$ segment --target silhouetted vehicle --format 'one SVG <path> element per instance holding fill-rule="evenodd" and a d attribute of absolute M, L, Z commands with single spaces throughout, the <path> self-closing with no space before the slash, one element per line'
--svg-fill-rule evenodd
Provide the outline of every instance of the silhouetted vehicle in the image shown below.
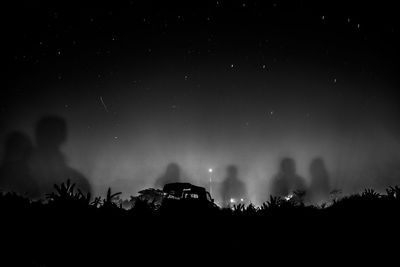
<path fill-rule="evenodd" d="M 212 199 L 210 194 L 205 188 L 198 186 L 193 185 L 189 183 L 171 183 L 165 185 L 163 189 L 165 196 L 163 203 L 163 207 L 167 210 L 186 211 L 191 212 L 212 210 L 213 209 L 218 209 L 218 206 L 214 203 L 214 199 Z"/>
<path fill-rule="evenodd" d="M 164 185 L 163 190 L 166 194 L 165 198 L 173 200 L 190 201 L 195 201 L 195 203 L 200 203 L 209 204 L 215 207 L 214 199 L 212 199 L 210 193 L 203 187 L 198 186 L 187 183 L 172 183 Z"/>
<path fill-rule="evenodd" d="M 182 204 L 189 207 L 217 207 L 209 192 L 205 188 L 193 185 L 189 183 L 171 183 L 164 185 L 163 190 L 151 188 L 142 190 L 138 192 L 140 194 L 136 197 L 133 197 L 133 206 L 138 201 L 145 203 L 151 207 L 156 210 L 160 208 L 163 204 L 170 205 L 178 206 Z"/>

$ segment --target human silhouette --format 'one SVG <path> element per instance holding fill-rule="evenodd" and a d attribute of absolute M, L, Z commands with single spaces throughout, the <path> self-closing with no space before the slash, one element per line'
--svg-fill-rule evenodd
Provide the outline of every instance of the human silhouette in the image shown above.
<path fill-rule="evenodd" d="M 37 197 L 39 192 L 37 183 L 34 180 L 30 172 L 29 165 L 29 159 L 31 156 L 33 149 L 33 145 L 29 137 L 25 134 L 21 132 L 16 131 L 7 135 L 5 141 L 5 150 L 0 169 L 0 190 L 8 192 L 13 192 L 32 198 Z"/>
<path fill-rule="evenodd" d="M 155 188 L 163 189 L 161 188 L 163 188 L 165 184 L 179 182 L 181 182 L 181 173 L 179 165 L 175 163 L 171 163 L 167 165 L 165 173 L 156 180 L 155 184 Z"/>
<path fill-rule="evenodd" d="M 328 200 L 330 191 L 330 186 L 329 175 L 324 162 L 323 158 L 318 157 L 318 158 L 313 159 L 311 163 L 309 168 L 311 181 L 308 194 L 310 202 L 317 203 L 322 202 Z"/>
<path fill-rule="evenodd" d="M 91 187 L 87 179 L 80 173 L 68 165 L 65 157 L 60 147 L 67 141 L 67 124 L 64 118 L 56 116 L 47 116 L 42 118 L 37 122 L 35 130 L 36 148 L 33 152 L 30 162 L 32 173 L 39 186 L 42 195 L 48 193 L 52 192 L 54 188 L 54 184 L 60 184 L 69 180 L 76 185 L 75 188 L 79 189 L 84 193 L 91 193 Z"/>
<path fill-rule="evenodd" d="M 222 205 L 224 206 L 228 206 L 232 204 L 238 204 L 243 201 L 240 200 L 242 199 L 246 199 L 246 190 L 245 185 L 238 177 L 238 170 L 237 166 L 233 165 L 229 165 L 226 170 L 227 171 L 227 175 L 225 179 L 223 181 L 221 185 L 221 191 Z M 231 203 L 231 199 L 232 201 L 234 203 Z"/>
<path fill-rule="evenodd" d="M 272 181 L 271 196 L 277 196 L 284 197 L 296 191 L 305 191 L 305 186 L 304 179 L 296 173 L 296 168 L 295 161 L 291 158 L 283 158 L 280 163 L 280 169 L 277 175 L 276 174 Z"/>

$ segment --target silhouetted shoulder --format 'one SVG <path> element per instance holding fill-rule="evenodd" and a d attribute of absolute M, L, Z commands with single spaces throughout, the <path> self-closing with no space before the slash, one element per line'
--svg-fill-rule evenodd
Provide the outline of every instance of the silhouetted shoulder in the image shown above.
<path fill-rule="evenodd" d="M 71 168 L 67 171 L 69 172 L 69 176 L 68 176 L 71 182 L 76 184 L 76 189 L 80 189 L 82 192 L 83 193 L 92 193 L 91 186 L 88 180 L 84 175 L 77 171 Z"/>
<path fill-rule="evenodd" d="M 87 178 L 80 173 L 69 166 L 65 156 L 61 149 L 64 144 L 66 143 L 68 135 L 68 129 L 66 120 L 62 117 L 52 115 L 43 117 L 36 123 L 35 134 L 36 147 L 30 161 L 30 164 L 33 176 L 39 185 L 42 195 L 49 193 L 54 190 L 54 184 L 60 184 L 67 181 L 68 179 L 84 192 L 86 193 L 91 192 L 91 187 Z"/>
<path fill-rule="evenodd" d="M 4 156 L 0 168 L 0 190 L 10 191 L 31 197 L 36 197 L 38 194 L 38 187 L 34 179 L 32 178 L 28 161 L 32 155 L 33 145 L 29 137 L 25 134 L 21 132 L 16 131 L 7 135 L 5 141 L 5 147 Z"/>

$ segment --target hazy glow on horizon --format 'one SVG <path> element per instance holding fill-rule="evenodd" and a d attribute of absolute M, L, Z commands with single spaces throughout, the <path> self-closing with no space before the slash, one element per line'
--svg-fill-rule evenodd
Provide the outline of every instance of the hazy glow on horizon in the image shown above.
<path fill-rule="evenodd" d="M 68 140 L 63 149 L 71 165 L 88 177 L 93 186 L 95 194 L 104 194 L 109 186 L 124 193 L 124 197 L 135 194 L 143 188 L 152 187 L 155 181 L 165 170 L 168 163 L 175 162 L 181 167 L 183 180 L 208 188 L 209 174 L 213 173 L 213 182 L 218 184 L 226 175 L 225 168 L 232 163 L 238 166 L 240 178 L 246 183 L 251 201 L 258 203 L 268 194 L 270 180 L 278 171 L 279 160 L 284 157 L 292 157 L 296 162 L 298 173 L 307 180 L 309 176 L 309 164 L 314 157 L 323 157 L 331 177 L 332 188 L 350 192 L 373 186 L 381 189 L 388 183 L 393 183 L 400 172 L 396 164 L 400 159 L 400 140 L 385 128 L 386 122 L 380 122 L 380 112 L 391 111 L 392 105 L 378 107 L 346 114 L 346 105 L 339 106 L 341 99 L 337 97 L 330 102 L 329 96 L 324 96 L 321 103 L 318 96 L 304 97 L 296 93 L 271 95 L 273 107 L 269 103 L 263 110 L 263 103 L 252 103 L 247 100 L 240 108 L 235 104 L 227 110 L 218 101 L 203 110 L 208 100 L 189 99 L 188 101 L 172 99 L 173 106 L 156 99 L 141 103 L 133 93 L 123 91 L 118 98 L 112 88 L 122 87 L 113 85 L 108 89 L 109 95 L 104 94 L 101 101 L 90 95 L 81 96 L 85 101 L 70 103 L 66 109 L 58 94 L 48 95 L 47 99 L 33 100 L 30 106 L 25 106 L 16 112 L 15 119 L 8 125 L 8 129 L 20 129 L 32 134 L 35 121 L 43 114 L 56 114 L 66 117 L 69 127 Z M 161 90 L 156 87 L 174 82 L 164 76 L 152 84 L 148 83 L 141 87 Z M 276 82 L 271 86 L 276 89 L 296 86 L 291 83 Z M 298 87 L 303 88 L 312 81 L 303 81 Z M 218 200 L 218 190 L 213 188 L 213 193 Z M 394 119 L 389 117 L 388 123 L 395 123 Z M 351 96 L 349 102 L 358 98 Z M 68 86 L 62 90 L 67 94 Z M 107 111 L 103 106 L 107 100 Z M 216 81 L 218 86 L 224 81 Z M 253 105 L 258 108 L 248 110 Z M 235 99 L 239 105 L 241 100 Z"/>

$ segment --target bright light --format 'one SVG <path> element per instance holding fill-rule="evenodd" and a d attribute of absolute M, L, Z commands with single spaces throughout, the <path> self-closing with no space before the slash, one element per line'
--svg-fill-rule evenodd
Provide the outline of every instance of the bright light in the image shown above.
<path fill-rule="evenodd" d="M 207 170 L 211 173 L 213 172 L 213 169 L 209 168 L 211 169 Z"/>
<path fill-rule="evenodd" d="M 230 203 L 236 203 L 236 200 L 233 198 L 231 198 L 230 201 Z"/>
<path fill-rule="evenodd" d="M 245 199 L 241 198 L 240 201 L 243 202 L 244 200 Z"/>
<path fill-rule="evenodd" d="M 285 197 L 283 198 L 287 201 L 289 201 L 293 196 L 293 194 L 291 194 Z"/>

